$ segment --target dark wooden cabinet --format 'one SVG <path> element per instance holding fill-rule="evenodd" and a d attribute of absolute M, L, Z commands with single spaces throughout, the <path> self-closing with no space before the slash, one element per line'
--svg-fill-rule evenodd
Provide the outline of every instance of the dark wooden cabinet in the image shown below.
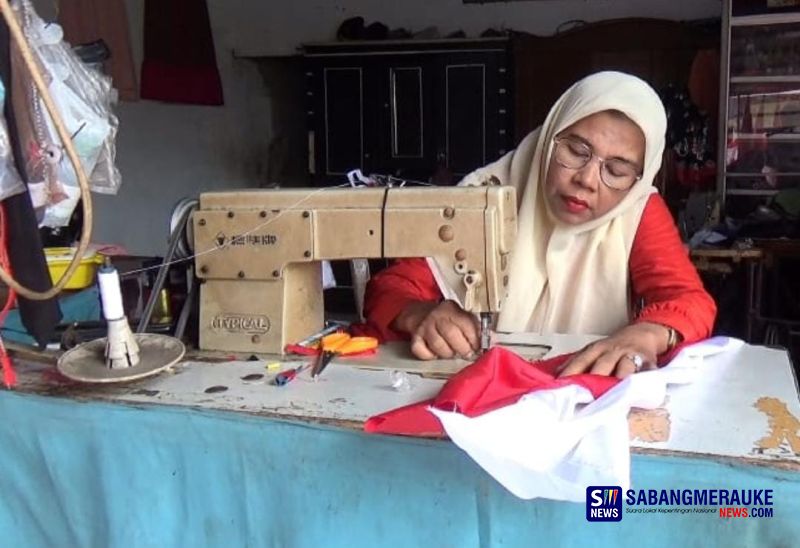
<path fill-rule="evenodd" d="M 660 91 L 668 84 L 680 87 L 686 85 L 696 51 L 719 47 L 719 26 L 712 23 L 696 24 L 650 19 L 624 19 L 588 24 L 547 37 L 519 34 L 510 37 L 466 40 L 340 42 L 303 45 L 309 154 L 308 170 L 315 184 L 343 183 L 347 171 L 358 168 L 367 173 L 392 174 L 414 179 L 456 182 L 466 173 L 498 158 L 541 124 L 554 101 L 576 80 L 599 70 L 622 70 L 642 77 Z"/>
<path fill-rule="evenodd" d="M 309 146 L 309 170 L 315 183 L 320 185 L 345 182 L 345 173 L 357 168 L 366 174 L 379 173 L 426 181 L 435 175 L 439 182 L 456 182 L 461 176 L 499 157 L 513 146 L 513 76 L 509 39 L 500 39 L 376 42 L 347 42 L 304 46 Z"/>
<path fill-rule="evenodd" d="M 706 22 L 696 24 L 656 19 L 631 18 L 596 22 L 582 25 L 551 36 L 518 35 L 514 40 L 514 57 L 517 61 L 515 88 L 516 137 L 518 141 L 542 123 L 555 101 L 576 81 L 598 71 L 615 70 L 636 75 L 649 83 L 658 91 L 663 91 L 667 85 L 682 87 L 687 84 L 693 60 L 699 49 L 718 48 L 719 40 L 718 24 Z"/>

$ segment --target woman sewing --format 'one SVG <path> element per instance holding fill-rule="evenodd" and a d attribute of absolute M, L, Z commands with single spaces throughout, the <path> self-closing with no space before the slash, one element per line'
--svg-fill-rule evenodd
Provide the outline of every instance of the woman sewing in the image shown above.
<path fill-rule="evenodd" d="M 517 189 L 519 231 L 511 256 L 508 297 L 498 319 L 498 331 L 591 334 L 606 336 L 577 353 L 562 369 L 561 376 L 585 372 L 622 377 L 654 365 L 680 341 L 691 342 L 709 337 L 717 310 L 690 261 L 666 205 L 652 184 L 660 167 L 666 128 L 666 115 L 658 95 L 641 79 L 617 72 L 600 72 L 575 83 L 552 107 L 543 125 L 525 138 L 516 150 L 465 177 L 461 185 L 478 185 L 493 176 Z M 373 278 L 366 291 L 365 312 L 368 321 L 387 340 L 409 338 L 412 352 L 418 359 L 469 357 L 478 347 L 478 320 L 452 300 L 445 300 L 425 259 L 400 260 Z"/>

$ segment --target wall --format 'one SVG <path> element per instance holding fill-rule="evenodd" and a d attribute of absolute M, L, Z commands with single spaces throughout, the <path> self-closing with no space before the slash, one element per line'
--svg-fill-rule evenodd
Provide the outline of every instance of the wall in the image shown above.
<path fill-rule="evenodd" d="M 164 104 L 150 101 L 128 102 L 119 105 L 118 166 L 124 179 L 119 196 L 95 195 L 96 215 L 93 241 L 118 243 L 139 254 L 162 254 L 165 250 L 171 207 L 184 196 L 196 196 L 204 190 L 266 185 L 269 181 L 292 182 L 280 173 L 301 171 L 306 150 L 293 145 L 302 126 L 295 127 L 295 134 L 287 139 L 287 125 L 304 123 L 302 116 L 295 116 L 290 103 L 297 84 L 290 82 L 288 60 L 272 59 L 257 63 L 242 56 L 293 55 L 299 43 L 332 40 L 341 20 L 360 14 L 369 22 L 380 20 L 392 27 L 404 27 L 414 31 L 436 24 L 444 35 L 460 28 L 473 37 L 489 27 L 510 28 L 541 34 L 552 34 L 561 23 L 574 19 L 594 20 L 632 16 L 691 19 L 719 16 L 720 0 L 553 0 L 465 5 L 459 0 L 294 0 L 290 3 L 270 0 L 207 0 L 225 98 L 224 107 L 200 107 Z M 126 0 L 135 60 L 140 67 L 143 49 L 142 36 L 144 0 Z M 52 11 L 52 0 L 35 0 L 44 17 Z"/>
<path fill-rule="evenodd" d="M 221 107 L 174 105 L 150 101 L 124 102 L 119 105 L 118 165 L 123 177 L 123 185 L 118 196 L 96 196 L 95 241 L 122 243 L 133 253 L 161 254 L 165 251 L 169 219 L 173 205 L 184 196 L 195 196 L 206 190 L 263 185 L 267 166 L 267 149 L 269 145 L 271 110 L 269 92 L 255 65 L 251 61 L 233 59 L 229 35 L 219 29 L 231 26 L 238 16 L 235 11 L 220 9 L 210 2 L 210 18 L 215 40 L 218 65 L 224 88 L 225 105 Z M 144 0 L 126 0 L 137 69 L 142 64 Z"/>

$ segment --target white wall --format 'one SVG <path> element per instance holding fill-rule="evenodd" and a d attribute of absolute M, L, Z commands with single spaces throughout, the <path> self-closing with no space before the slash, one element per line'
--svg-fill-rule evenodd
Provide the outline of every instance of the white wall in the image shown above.
<path fill-rule="evenodd" d="M 196 196 L 205 190 L 257 186 L 264 183 L 270 134 L 269 122 L 271 118 L 269 91 L 253 62 L 233 59 L 229 33 L 220 30 L 235 25 L 238 13 L 224 9 L 224 0 L 210 3 L 211 26 L 215 37 L 218 66 L 223 84 L 225 105 L 221 107 L 176 105 L 150 101 L 122 102 L 117 111 L 120 121 L 117 149 L 118 166 L 123 176 L 123 184 L 118 196 L 95 196 L 96 216 L 94 241 L 121 243 L 134 253 L 161 254 L 165 251 L 169 218 L 173 205 L 184 196 Z M 127 0 L 134 59 L 139 69 L 143 54 L 144 0 Z"/>
<path fill-rule="evenodd" d="M 287 87 L 273 80 L 252 61 L 233 58 L 237 55 L 292 55 L 300 43 L 332 40 L 342 19 L 362 14 L 368 23 L 378 19 L 391 27 L 404 27 L 412 31 L 436 24 L 443 35 L 459 29 L 474 37 L 487 28 L 508 28 L 540 34 L 550 34 L 563 22 L 574 19 L 592 21 L 620 17 L 643 16 L 683 20 L 720 16 L 720 0 L 553 0 L 465 5 L 459 0 L 207 0 L 225 98 L 224 107 L 201 107 L 165 104 L 149 101 L 130 102 L 119 105 L 118 165 L 124 179 L 119 196 L 95 195 L 96 217 L 93 241 L 122 244 L 135 254 L 159 254 L 165 251 L 169 217 L 173 204 L 184 196 L 196 196 L 204 190 L 263 185 L 268 182 L 270 142 L 285 126 L 287 116 L 282 106 L 272 106 L 271 95 L 285 96 Z M 126 0 L 136 65 L 141 65 L 144 0 Z M 52 0 L 35 0 L 43 16 L 51 11 Z M 280 109 L 274 117 L 271 109 Z M 299 116 L 296 124 L 305 124 Z"/>

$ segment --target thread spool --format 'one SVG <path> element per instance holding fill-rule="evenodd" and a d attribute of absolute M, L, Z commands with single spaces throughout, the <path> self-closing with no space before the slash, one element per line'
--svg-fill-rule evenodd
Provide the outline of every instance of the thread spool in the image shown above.
<path fill-rule="evenodd" d="M 119 275 L 116 269 L 111 263 L 107 256 L 103 265 L 98 271 L 98 281 L 104 317 L 108 321 L 120 319 L 125 316 L 124 312 Z"/>

